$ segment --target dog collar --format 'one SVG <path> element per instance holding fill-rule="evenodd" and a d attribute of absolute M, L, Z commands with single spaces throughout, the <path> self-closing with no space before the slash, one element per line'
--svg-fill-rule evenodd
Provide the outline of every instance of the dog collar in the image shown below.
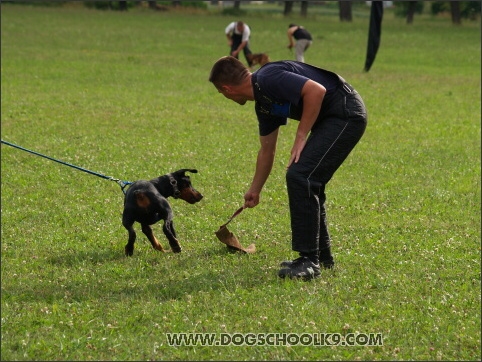
<path fill-rule="evenodd" d="M 174 192 L 173 197 L 176 199 L 180 197 L 181 193 L 178 188 L 177 185 L 177 181 L 173 176 L 172 174 L 168 174 L 169 179 Z"/>

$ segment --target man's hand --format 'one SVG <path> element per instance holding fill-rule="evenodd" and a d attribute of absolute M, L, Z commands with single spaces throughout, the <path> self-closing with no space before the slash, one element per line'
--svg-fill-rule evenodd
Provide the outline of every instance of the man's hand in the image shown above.
<path fill-rule="evenodd" d="M 244 208 L 252 208 L 258 205 L 259 204 L 259 200 L 260 198 L 259 193 L 255 193 L 250 191 L 248 191 L 244 196 L 245 201 Z"/>
<path fill-rule="evenodd" d="M 304 148 L 306 144 L 306 136 L 297 136 L 295 140 L 294 144 L 291 150 L 291 154 L 287 168 L 288 167 L 289 168 L 293 162 L 297 163 Z"/>

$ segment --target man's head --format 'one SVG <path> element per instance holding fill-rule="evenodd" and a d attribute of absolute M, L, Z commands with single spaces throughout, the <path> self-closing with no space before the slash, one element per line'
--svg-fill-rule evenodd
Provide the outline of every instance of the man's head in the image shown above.
<path fill-rule="evenodd" d="M 248 99 L 243 95 L 239 94 L 236 90 L 249 78 L 250 74 L 249 70 L 245 67 L 243 63 L 234 57 L 230 56 L 226 56 L 219 59 L 213 66 L 210 74 L 209 79 L 218 90 L 221 93 L 227 98 L 232 100 L 242 105 L 245 104 Z"/>
<path fill-rule="evenodd" d="M 243 33 L 244 29 L 244 23 L 242 21 L 238 21 L 236 25 L 236 28 L 239 33 Z"/>

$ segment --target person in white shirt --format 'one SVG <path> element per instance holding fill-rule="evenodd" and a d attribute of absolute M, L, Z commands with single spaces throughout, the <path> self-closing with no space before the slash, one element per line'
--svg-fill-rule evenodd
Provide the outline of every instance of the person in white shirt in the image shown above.
<path fill-rule="evenodd" d="M 230 46 L 230 55 L 239 60 L 239 54 L 242 50 L 245 57 L 249 67 L 253 66 L 252 65 L 252 60 L 248 59 L 248 55 L 253 54 L 249 48 L 249 40 L 251 31 L 248 25 L 241 21 L 239 21 L 230 23 L 226 28 L 225 31 L 228 41 L 228 45 Z"/>

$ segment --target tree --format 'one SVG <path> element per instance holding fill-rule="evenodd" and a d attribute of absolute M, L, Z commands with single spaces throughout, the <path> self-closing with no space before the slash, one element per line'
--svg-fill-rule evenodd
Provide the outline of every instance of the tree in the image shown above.
<path fill-rule="evenodd" d="M 285 1 L 284 4 L 285 5 L 284 8 L 283 15 L 286 16 L 290 15 L 292 12 L 293 6 L 293 2 L 295 1 Z"/>
<path fill-rule="evenodd" d="M 417 7 L 417 1 L 409 1 L 407 13 L 407 24 L 412 24 L 413 22 L 414 15 Z"/>
<path fill-rule="evenodd" d="M 451 15 L 452 19 L 452 23 L 455 25 L 460 25 L 461 23 L 461 18 L 460 3 L 457 1 L 450 1 Z"/>
<path fill-rule="evenodd" d="M 352 2 L 350 1 L 340 1 L 338 2 L 339 6 L 339 13 L 340 21 L 344 21 L 351 22 L 352 20 Z"/>
<path fill-rule="evenodd" d="M 422 14 L 424 7 L 424 1 L 398 1 L 394 3 L 394 12 L 395 16 L 400 17 L 406 17 L 406 24 L 412 24 L 414 19 L 414 14 Z"/>
<path fill-rule="evenodd" d="M 306 1 L 301 1 L 301 13 L 300 11 L 301 16 L 305 17 L 307 16 L 308 8 L 308 3 L 310 2 Z"/>
<path fill-rule="evenodd" d="M 477 19 L 477 16 L 481 14 L 481 1 L 433 1 L 431 5 L 431 14 L 436 15 L 443 13 L 450 13 L 452 17 L 453 24 L 457 25 L 461 25 L 461 19 L 469 19 L 473 20 Z"/>

